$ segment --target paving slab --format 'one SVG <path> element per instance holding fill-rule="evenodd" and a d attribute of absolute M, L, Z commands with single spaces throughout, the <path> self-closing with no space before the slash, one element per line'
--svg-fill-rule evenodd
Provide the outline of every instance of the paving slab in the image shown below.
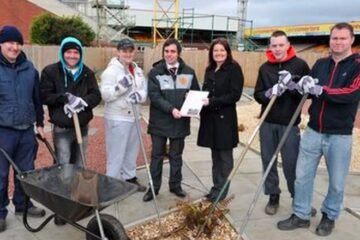
<path fill-rule="evenodd" d="M 311 219 L 311 225 L 309 229 L 300 229 L 288 232 L 280 231 L 276 228 L 276 223 L 290 216 L 292 211 L 291 206 L 292 199 L 287 191 L 285 180 L 281 168 L 279 168 L 280 184 L 282 191 L 279 212 L 274 216 L 268 216 L 263 212 L 268 198 L 261 192 L 245 230 L 246 239 L 260 240 L 264 239 L 289 240 L 287 239 L 301 240 L 305 239 L 310 240 L 320 239 L 333 240 L 337 239 L 346 240 L 359 239 L 360 220 L 346 209 L 350 208 L 360 212 L 360 174 L 350 174 L 347 180 L 343 210 L 340 217 L 336 222 L 335 228 L 331 236 L 323 238 L 314 235 L 315 229 L 321 218 L 321 213 Z M 191 126 L 192 133 L 186 140 L 186 144 L 184 152 L 183 185 L 184 190 L 188 193 L 191 200 L 200 199 L 212 185 L 211 168 L 211 155 L 209 149 L 196 147 L 197 132 L 199 121 L 194 119 Z M 234 194 L 235 198 L 229 205 L 230 211 L 229 215 L 238 231 L 246 216 L 246 215 L 262 176 L 262 169 L 260 156 L 255 152 L 249 151 L 242 163 L 230 186 L 229 194 Z M 0 233 L 0 239 L 29 240 L 61 239 L 76 240 L 85 238 L 85 234 L 69 225 L 61 226 L 56 226 L 51 222 L 39 233 L 29 233 L 22 224 L 21 217 L 13 215 L 13 207 L 9 205 L 10 212 L 7 219 L 8 227 L 7 231 Z M 142 198 L 144 193 L 136 193 L 119 203 L 106 208 L 103 212 L 116 216 L 126 227 L 143 220 L 156 214 L 153 202 L 143 203 Z M 165 212 L 174 207 L 178 198 L 168 191 L 169 164 L 165 162 L 163 173 L 163 183 L 158 198 L 160 212 Z M 325 169 L 318 169 L 314 191 L 313 206 L 319 209 L 327 191 L 328 176 Z M 144 168 L 137 170 L 140 183 L 148 184 L 147 175 Z M 237 159 L 243 148 L 239 146 L 234 152 L 234 158 Z M 90 219 L 85 219 L 79 222 L 85 226 Z M 31 219 L 31 223 L 40 223 L 40 219 Z M 143 113 L 145 117 L 148 113 L 145 107 Z"/>

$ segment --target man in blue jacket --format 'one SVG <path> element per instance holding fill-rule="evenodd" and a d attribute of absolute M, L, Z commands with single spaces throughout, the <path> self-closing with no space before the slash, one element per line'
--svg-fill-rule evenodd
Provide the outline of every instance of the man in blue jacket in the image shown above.
<path fill-rule="evenodd" d="M 24 172 L 34 169 L 34 162 L 38 147 L 34 131 L 34 123 L 36 123 L 37 130 L 40 135 L 44 136 L 43 129 L 43 111 L 39 96 L 39 76 L 37 71 L 22 51 L 23 39 L 22 35 L 16 27 L 12 26 L 4 26 L 0 31 L 0 45 L 1 49 L 0 56 L 0 147 L 7 152 L 19 169 Z M 8 211 L 6 207 L 9 203 L 8 192 L 8 181 L 10 164 L 3 154 L 0 154 L 0 232 L 5 231 L 6 227 L 6 218 Z M 15 188 L 12 201 L 15 207 L 15 214 L 22 214 L 24 210 L 24 202 L 25 196 L 19 181 L 14 177 Z M 34 217 L 41 217 L 45 215 L 45 210 L 36 207 L 30 202 L 28 210 L 28 215 Z"/>
<path fill-rule="evenodd" d="M 310 218 L 314 181 L 320 158 L 324 156 L 329 176 L 329 188 L 321 208 L 322 218 L 314 233 L 320 236 L 327 236 L 331 233 L 335 225 L 335 220 L 339 217 L 343 200 L 345 184 L 351 159 L 352 145 L 352 132 L 360 96 L 360 59 L 359 54 L 352 54 L 351 47 L 355 39 L 352 25 L 346 23 L 338 23 L 331 28 L 329 44 L 331 52 L 329 57 L 320 59 L 314 64 L 309 76 L 303 77 L 298 83 L 302 93 L 308 93 L 312 95 L 312 101 L 309 111 L 310 119 L 306 130 L 301 139 L 296 171 L 295 190 L 295 196 L 293 206 L 294 213 L 287 219 L 279 222 L 277 227 L 281 230 L 292 230 L 298 228 L 308 228 L 310 224 Z"/>

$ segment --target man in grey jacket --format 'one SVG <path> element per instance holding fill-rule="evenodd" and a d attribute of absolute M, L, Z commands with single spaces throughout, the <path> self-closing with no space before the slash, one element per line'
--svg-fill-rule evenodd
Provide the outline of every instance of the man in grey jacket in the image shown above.
<path fill-rule="evenodd" d="M 168 138 L 170 142 L 169 156 L 170 170 L 169 186 L 170 191 L 179 197 L 185 197 L 186 193 L 181 189 L 182 171 L 182 155 L 184 147 L 184 140 L 186 136 L 190 134 L 190 119 L 186 117 L 182 117 L 180 113 L 180 109 L 189 90 L 200 90 L 194 70 L 185 64 L 185 62 L 180 58 L 181 46 L 177 40 L 173 39 L 168 39 L 163 46 L 163 59 L 155 63 L 148 76 L 148 95 L 150 99 L 150 115 L 148 132 L 151 136 L 152 140 L 152 159 L 150 169 L 156 196 L 161 188 L 162 168 L 163 161 L 166 150 L 166 143 Z M 143 202 L 151 201 L 154 197 L 149 189 L 143 198 Z"/>
<path fill-rule="evenodd" d="M 101 75 L 101 89 L 102 98 L 105 103 L 104 112 L 106 136 L 106 144 L 107 164 L 106 175 L 133 183 L 138 186 L 138 191 L 145 192 L 147 188 L 139 183 L 136 176 L 136 162 L 140 146 L 140 140 L 138 136 L 135 118 L 136 114 L 132 110 L 139 111 L 139 104 L 146 101 L 147 93 L 147 82 L 142 70 L 134 61 L 135 51 L 135 44 L 129 39 L 126 38 L 119 41 L 117 48 L 117 56 L 111 59 L 107 67 Z"/>

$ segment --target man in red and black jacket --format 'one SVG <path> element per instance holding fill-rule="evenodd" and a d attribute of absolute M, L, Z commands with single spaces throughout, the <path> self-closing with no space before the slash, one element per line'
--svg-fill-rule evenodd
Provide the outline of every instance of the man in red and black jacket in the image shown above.
<path fill-rule="evenodd" d="M 285 87 L 281 82 L 285 80 L 289 83 L 295 84 L 303 76 L 309 74 L 310 69 L 304 60 L 296 56 L 295 50 L 290 44 L 285 32 L 281 31 L 274 31 L 269 40 L 269 48 L 266 53 L 268 61 L 263 64 L 260 68 L 254 94 L 255 99 L 261 106 L 261 113 L 262 115 L 269 103 L 272 96 L 276 94 L 277 98 L 260 129 L 260 135 L 261 157 L 264 171 L 268 166 L 275 151 L 301 99 L 301 94 L 295 89 L 290 90 L 291 87 Z M 294 195 L 294 187 L 296 164 L 300 140 L 300 131 L 298 125 L 300 122 L 300 115 L 291 129 L 288 137 L 284 145 L 281 150 L 284 174 L 287 182 L 287 187 L 292 198 Z M 264 185 L 264 193 L 269 196 L 269 200 L 265 208 L 265 213 L 269 215 L 276 214 L 279 204 L 280 195 L 279 178 L 276 164 L 274 164 L 271 169 Z"/>
<path fill-rule="evenodd" d="M 302 93 L 309 93 L 312 97 L 312 103 L 309 110 L 310 120 L 301 141 L 296 171 L 295 194 L 293 207 L 294 213 L 291 217 L 278 223 L 278 229 L 283 230 L 292 230 L 298 228 L 306 228 L 310 226 L 310 220 L 311 205 L 315 175 L 321 157 L 324 156 L 329 176 L 329 189 L 320 209 L 323 215 L 315 233 L 320 236 L 326 236 L 330 234 L 340 213 L 343 200 L 345 184 L 351 159 L 352 143 L 352 131 L 360 97 L 360 55 L 352 53 L 351 47 L 354 41 L 353 27 L 346 23 L 338 23 L 332 27 L 330 34 L 330 44 L 331 56 L 317 61 L 311 71 L 310 76 L 303 77 L 298 84 Z"/>

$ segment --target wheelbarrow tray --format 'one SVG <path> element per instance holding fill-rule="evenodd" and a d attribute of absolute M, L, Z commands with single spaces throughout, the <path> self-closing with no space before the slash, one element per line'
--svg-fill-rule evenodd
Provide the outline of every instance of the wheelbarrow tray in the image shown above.
<path fill-rule="evenodd" d="M 70 221 L 76 222 L 93 214 L 96 209 L 100 211 L 106 207 L 127 197 L 137 191 L 137 186 L 133 184 L 100 174 L 88 169 L 81 168 L 72 164 L 59 164 L 19 174 L 17 177 L 21 183 L 26 195 L 40 203 L 58 215 Z M 89 172 L 98 175 L 98 202 L 93 204 L 87 204 L 71 199 L 71 193 L 72 185 L 75 175 L 81 172 Z"/>

